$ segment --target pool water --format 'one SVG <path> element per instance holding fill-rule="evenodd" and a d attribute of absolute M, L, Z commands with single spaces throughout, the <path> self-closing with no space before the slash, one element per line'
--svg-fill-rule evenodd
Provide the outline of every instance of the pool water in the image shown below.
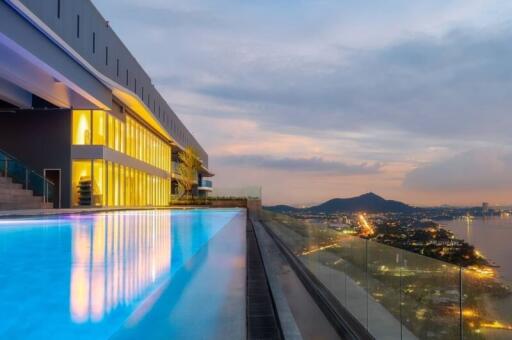
<path fill-rule="evenodd" d="M 113 336 L 146 300 L 171 282 L 175 274 L 183 268 L 227 225 L 239 214 L 241 210 L 203 210 L 166 211 L 131 211 L 30 219 L 0 220 L 0 338 L 47 339 L 67 339 L 71 337 L 81 339 L 103 339 Z"/>

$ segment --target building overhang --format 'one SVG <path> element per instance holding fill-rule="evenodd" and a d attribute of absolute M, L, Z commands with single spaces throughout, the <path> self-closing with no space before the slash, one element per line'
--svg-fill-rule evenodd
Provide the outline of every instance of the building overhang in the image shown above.
<path fill-rule="evenodd" d="M 6 0 L 6 2 L 61 49 L 82 67 L 105 86 L 111 90 L 112 96 L 116 98 L 132 111 L 170 143 L 181 150 L 185 150 L 185 146 L 181 144 L 174 138 L 169 133 L 143 101 L 135 93 L 106 76 L 99 71 L 76 51 L 19 0 Z M 112 103 L 107 103 L 95 100 L 94 97 L 88 99 L 97 106 L 98 109 L 107 110 L 111 110 Z M 213 176 L 206 167 L 202 166 L 202 170 L 207 174 L 204 176 Z M 74 90 L 80 91 L 78 87 Z"/>

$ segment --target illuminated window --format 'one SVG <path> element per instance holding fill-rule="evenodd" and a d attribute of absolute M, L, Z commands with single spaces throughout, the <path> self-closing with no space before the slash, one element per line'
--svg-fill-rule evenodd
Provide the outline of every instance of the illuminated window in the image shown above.
<path fill-rule="evenodd" d="M 125 147 L 125 124 L 126 123 L 120 122 L 120 152 L 124 153 L 126 152 Z"/>
<path fill-rule="evenodd" d="M 93 165 L 93 200 L 92 202 L 94 206 L 106 206 L 106 181 L 104 161 L 102 160 L 94 160 Z"/>
<path fill-rule="evenodd" d="M 110 115 L 108 115 L 108 147 L 112 149 L 114 149 L 115 139 L 115 129 L 114 118 Z"/>
<path fill-rule="evenodd" d="M 95 110 L 97 111 L 93 111 L 93 144 L 96 145 L 105 145 L 106 143 L 106 113 L 105 111 L 101 111 Z"/>
<path fill-rule="evenodd" d="M 91 185 L 92 187 L 91 179 L 91 160 L 76 160 L 72 162 L 72 198 L 73 206 L 77 206 L 81 205 L 85 206 L 91 204 Z"/>
<path fill-rule="evenodd" d="M 73 131 L 72 135 L 72 141 L 74 145 L 87 145 L 91 144 L 91 111 L 87 110 L 74 110 L 72 116 L 72 127 Z"/>
<path fill-rule="evenodd" d="M 114 170 L 113 182 L 114 184 L 114 206 L 119 206 L 119 184 L 120 180 L 119 171 L 119 165 L 117 164 L 113 164 Z"/>
<path fill-rule="evenodd" d="M 109 162 L 107 163 L 108 173 L 107 177 L 108 185 L 108 206 L 110 207 L 114 206 L 114 178 L 113 163 Z"/>
<path fill-rule="evenodd" d="M 120 151 L 120 121 L 116 119 L 114 119 L 115 127 L 115 143 L 114 148 L 116 151 Z"/>
<path fill-rule="evenodd" d="M 124 166 L 120 166 L 119 172 L 120 178 L 120 186 L 119 193 L 120 197 L 119 204 L 121 206 L 125 206 L 125 183 L 126 185 L 125 176 L 125 168 Z"/>

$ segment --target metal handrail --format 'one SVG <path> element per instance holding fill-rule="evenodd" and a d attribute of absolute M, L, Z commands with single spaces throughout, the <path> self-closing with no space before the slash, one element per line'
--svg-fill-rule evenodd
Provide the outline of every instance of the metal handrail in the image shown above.
<path fill-rule="evenodd" d="M 3 150 L 0 149 L 0 162 L 3 162 L 4 170 L 2 175 L 5 177 L 9 177 L 9 163 L 17 164 L 25 171 L 24 181 L 13 177 L 13 181 L 23 185 L 25 190 L 30 190 L 29 183 L 30 176 L 34 176 L 42 180 L 43 185 L 42 192 L 43 199 L 44 203 L 48 203 L 50 191 L 55 185 L 53 182 L 47 179 L 42 175 L 28 167 L 18 159 Z M 33 188 L 32 188 L 34 195 L 38 195 L 37 194 Z"/>

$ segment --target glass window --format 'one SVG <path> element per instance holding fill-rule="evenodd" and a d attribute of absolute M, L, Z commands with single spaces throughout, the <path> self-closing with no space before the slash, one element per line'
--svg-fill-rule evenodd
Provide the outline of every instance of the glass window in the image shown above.
<path fill-rule="evenodd" d="M 128 117 L 126 120 L 126 141 L 127 143 L 126 148 L 126 152 L 128 155 L 133 157 L 131 148 L 132 142 L 131 137 L 132 139 L 131 126 L 131 121 Z"/>
<path fill-rule="evenodd" d="M 113 186 L 114 181 L 114 177 L 113 164 L 110 162 L 108 162 L 108 175 L 107 179 L 108 183 L 108 206 L 110 207 L 114 206 L 114 184 Z"/>
<path fill-rule="evenodd" d="M 91 175 L 91 160 L 79 160 L 72 162 L 72 202 L 73 206 L 86 206 L 91 205 L 91 192 L 92 188 Z"/>
<path fill-rule="evenodd" d="M 93 163 L 93 202 L 92 202 L 94 206 L 106 206 L 106 181 L 104 161 L 102 160 L 95 160 Z"/>
<path fill-rule="evenodd" d="M 104 111 L 95 110 L 94 112 L 93 110 L 93 144 L 96 145 L 105 145 L 106 143 L 106 112 Z"/>
<path fill-rule="evenodd" d="M 114 175 L 113 179 L 114 185 L 114 206 L 119 206 L 119 191 L 120 187 L 119 182 L 120 177 L 119 174 L 119 165 L 117 164 L 113 164 L 114 168 Z"/>
<path fill-rule="evenodd" d="M 91 111 L 87 110 L 74 110 L 72 116 L 72 126 L 73 130 L 72 135 L 72 140 L 74 145 L 87 145 L 91 144 Z"/>
<path fill-rule="evenodd" d="M 119 172 L 120 180 L 120 191 L 119 189 L 120 194 L 120 198 L 119 202 L 120 206 L 124 206 L 125 204 L 125 182 L 126 184 L 125 177 L 125 169 L 121 164 Z"/>
<path fill-rule="evenodd" d="M 120 152 L 125 153 L 125 124 L 124 122 L 120 122 Z"/>
<path fill-rule="evenodd" d="M 114 119 L 115 125 L 115 144 L 114 148 L 116 151 L 120 151 L 121 147 L 120 149 L 120 121 L 116 119 Z"/>
<path fill-rule="evenodd" d="M 110 114 L 108 117 L 108 147 L 112 149 L 114 149 L 115 145 L 115 128 L 114 119 Z"/>

